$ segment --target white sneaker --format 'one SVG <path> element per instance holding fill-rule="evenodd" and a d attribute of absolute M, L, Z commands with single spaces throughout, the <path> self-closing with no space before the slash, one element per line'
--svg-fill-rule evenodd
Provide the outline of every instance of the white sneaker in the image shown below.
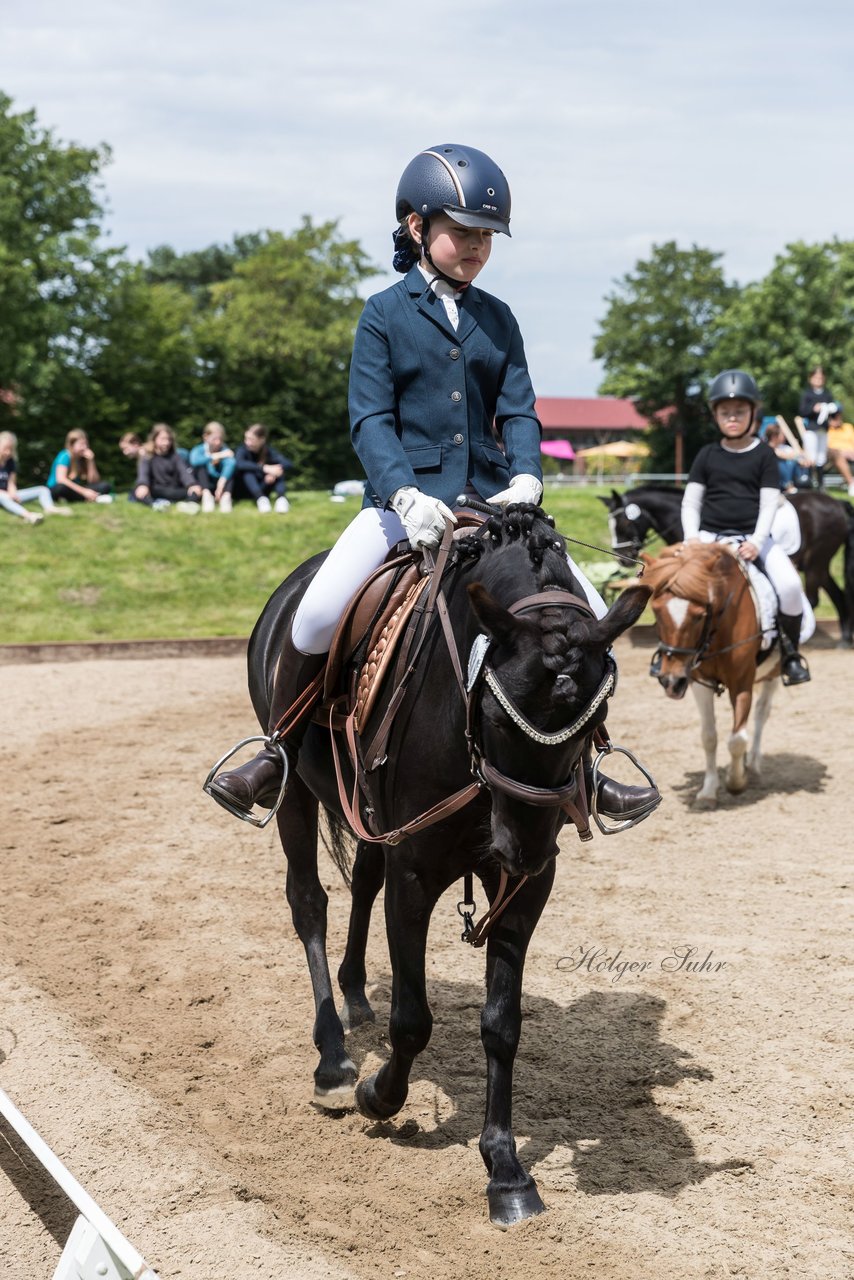
<path fill-rule="evenodd" d="M 24 518 L 29 524 L 36 525 L 43 523 L 45 517 L 41 514 L 31 512 L 27 512 Z"/>
<path fill-rule="evenodd" d="M 216 504 L 213 492 L 204 488 L 201 497 L 201 508 L 203 512 L 210 513 L 214 511 Z"/>
<path fill-rule="evenodd" d="M 256 506 L 259 512 L 264 513 L 270 513 L 272 510 L 272 505 L 269 498 L 266 496 L 260 496 L 256 501 Z"/>
<path fill-rule="evenodd" d="M 166 499 L 161 498 L 152 501 L 151 508 L 154 511 L 163 511 L 167 509 L 171 506 L 171 501 Z"/>
<path fill-rule="evenodd" d="M 72 515 L 71 509 L 67 507 L 54 506 L 50 507 L 44 508 L 44 515 L 48 516 L 59 515 L 57 516 L 67 517 Z"/>
<path fill-rule="evenodd" d="M 225 491 L 221 496 L 219 505 L 221 513 L 229 513 L 232 511 L 233 503 L 232 493 Z"/>
<path fill-rule="evenodd" d="M 113 501 L 113 495 L 109 494 L 100 494 L 95 498 L 95 502 L 99 504 L 111 504 Z"/>
<path fill-rule="evenodd" d="M 175 505 L 177 510 L 187 514 L 196 514 L 200 511 L 200 507 L 198 503 L 187 500 L 185 501 L 178 501 Z"/>
<path fill-rule="evenodd" d="M 278 496 L 273 507 L 275 513 L 285 514 L 289 512 L 290 506 L 288 499 L 284 496 Z"/>

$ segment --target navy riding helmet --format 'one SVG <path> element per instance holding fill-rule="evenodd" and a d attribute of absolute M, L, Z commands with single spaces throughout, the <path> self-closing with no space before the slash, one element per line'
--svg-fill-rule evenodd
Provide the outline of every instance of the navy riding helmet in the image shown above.
<path fill-rule="evenodd" d="M 401 175 L 396 198 L 396 218 L 401 223 L 412 211 L 427 219 L 440 212 L 447 214 L 452 220 L 463 226 L 490 229 L 510 236 L 509 226 L 511 203 L 509 186 L 501 169 L 484 153 L 473 148 L 454 144 L 443 144 L 425 150 L 412 160 Z"/>

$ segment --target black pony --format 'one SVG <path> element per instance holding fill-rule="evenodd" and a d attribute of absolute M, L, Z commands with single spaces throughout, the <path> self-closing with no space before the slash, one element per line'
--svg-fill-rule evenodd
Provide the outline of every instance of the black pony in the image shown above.
<path fill-rule="evenodd" d="M 801 546 L 791 559 L 804 577 L 806 595 L 812 607 L 816 608 L 820 589 L 824 589 L 837 611 L 841 630 L 840 647 L 854 646 L 854 508 L 847 502 L 838 500 L 823 492 L 807 491 L 786 496 L 796 512 L 800 526 Z M 613 489 L 609 498 L 599 498 L 608 507 L 613 549 L 626 557 L 623 563 L 630 564 L 652 534 L 658 534 L 668 546 L 682 540 L 681 505 L 684 490 L 677 487 L 647 485 L 626 491 L 622 496 Z M 840 587 L 830 572 L 831 561 L 840 547 L 845 547 L 844 587 Z"/>
<path fill-rule="evenodd" d="M 602 724 L 615 675 L 608 647 L 639 618 L 650 592 L 644 586 L 628 589 L 600 622 L 586 608 L 566 561 L 564 543 L 538 507 L 516 507 L 457 541 L 443 585 L 449 629 L 433 623 L 388 738 L 385 762 L 368 776 L 371 814 L 363 805 L 361 817 L 389 840 L 359 839 L 352 871 L 352 909 L 346 953 L 337 977 L 345 1000 L 341 1017 L 336 1012 L 325 946 L 327 899 L 317 872 L 318 804 L 328 811 L 335 859 L 346 876 L 346 841 L 329 731 L 317 722 L 310 724 L 277 819 L 287 863 L 286 891 L 296 931 L 304 944 L 315 997 L 314 1042 L 321 1056 L 315 1074 L 315 1102 L 332 1110 L 354 1104 L 370 1119 L 387 1119 L 404 1106 L 412 1062 L 428 1043 L 433 1023 L 425 988 L 425 949 L 431 913 L 441 893 L 467 873 L 477 876 L 493 903 L 507 872 L 519 885 L 488 937 L 482 1039 L 488 1066 L 485 1123 L 479 1146 L 489 1173 L 488 1195 L 491 1220 L 505 1226 L 544 1209 L 534 1182 L 518 1161 L 511 1129 L 512 1072 L 521 1028 L 521 982 L 526 949 L 552 887 L 559 835 L 596 727 Z M 372 904 L 384 881 L 387 936 L 393 977 L 389 1035 L 392 1053 L 383 1068 L 356 1087 L 357 1072 L 345 1049 L 345 1029 L 374 1018 L 365 991 L 365 950 Z M 260 723 L 266 731 L 277 657 L 296 604 L 323 557 L 319 555 L 298 568 L 274 593 L 253 631 L 248 653 L 250 694 Z M 467 787 L 475 794 L 464 807 L 396 843 L 400 827 Z M 385 712 L 386 694 L 361 732 L 366 742 Z M 345 750 L 341 752 L 346 796 L 354 782 Z"/>

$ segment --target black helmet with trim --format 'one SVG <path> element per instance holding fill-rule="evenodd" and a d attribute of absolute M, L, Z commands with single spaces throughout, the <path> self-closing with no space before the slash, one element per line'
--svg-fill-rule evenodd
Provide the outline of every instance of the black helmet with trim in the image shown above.
<path fill-rule="evenodd" d="M 396 218 L 401 223 L 412 211 L 427 219 L 438 213 L 444 213 L 460 225 L 496 231 L 510 236 L 509 226 L 511 203 L 509 186 L 501 169 L 484 153 L 473 148 L 454 144 L 444 144 L 424 150 L 408 164 L 401 177 L 396 194 Z"/>
<path fill-rule="evenodd" d="M 756 382 L 751 375 L 741 370 L 726 370 L 715 377 L 709 387 L 708 394 L 708 403 L 713 408 L 717 403 L 729 399 L 743 399 L 755 406 L 760 403 L 760 396 Z"/>

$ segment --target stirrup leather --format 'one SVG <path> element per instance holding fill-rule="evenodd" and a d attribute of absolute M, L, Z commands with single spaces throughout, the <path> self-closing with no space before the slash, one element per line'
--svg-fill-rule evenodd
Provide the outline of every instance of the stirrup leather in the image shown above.
<path fill-rule="evenodd" d="M 240 741 L 214 764 L 208 774 L 202 789 L 222 807 L 234 816 L 258 828 L 264 828 L 271 821 L 278 811 L 286 794 L 289 770 L 289 763 L 280 732 L 267 735 L 253 735 Z M 224 765 L 229 761 L 243 748 L 253 743 L 261 743 L 265 747 L 276 751 L 280 754 L 283 771 L 282 781 L 275 801 L 271 808 L 260 818 L 232 804 L 221 794 L 212 789 L 211 784 Z"/>
<path fill-rule="evenodd" d="M 647 818 L 661 802 L 661 795 L 649 803 L 644 811 L 632 817 L 626 818 L 608 826 L 598 811 L 598 785 L 600 777 L 600 768 L 602 761 L 610 755 L 617 753 L 625 755 L 645 778 L 650 785 L 657 790 L 656 784 L 650 772 L 629 749 L 613 745 L 608 739 L 604 745 L 599 748 L 591 769 L 590 801 L 589 805 L 590 813 L 600 831 L 605 835 L 617 834 L 634 826 Z"/>

